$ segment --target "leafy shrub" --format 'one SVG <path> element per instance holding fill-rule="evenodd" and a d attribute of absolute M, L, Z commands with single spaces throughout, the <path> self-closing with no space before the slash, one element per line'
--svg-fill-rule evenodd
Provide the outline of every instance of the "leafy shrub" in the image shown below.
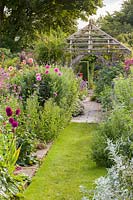
<path fill-rule="evenodd" d="M 102 106 L 103 110 L 107 111 L 112 109 L 113 105 L 113 92 L 111 87 L 109 86 L 105 86 L 103 91 L 100 93 L 99 98 L 100 101 Z"/>
<path fill-rule="evenodd" d="M 59 131 L 64 127 L 60 126 L 64 124 L 62 123 L 61 125 L 62 118 L 61 113 L 61 109 L 60 107 L 56 105 L 52 99 L 49 99 L 45 104 L 44 109 L 40 110 L 40 120 L 38 126 L 39 124 L 39 133 L 38 131 L 37 136 L 40 140 L 48 142 L 48 141 L 52 141 L 59 133 Z"/>
<path fill-rule="evenodd" d="M 37 39 L 34 46 L 34 50 L 35 56 L 37 60 L 40 64 L 53 63 L 63 64 L 65 62 L 67 54 L 64 50 L 65 45 L 66 47 L 66 43 L 65 38 L 66 36 L 59 28 L 57 33 L 53 30 L 48 34 L 43 34 L 37 35 Z"/>
<path fill-rule="evenodd" d="M 129 108 L 129 110 L 133 108 L 133 84 L 132 75 L 127 78 L 120 77 L 120 78 L 115 80 L 114 94 L 115 100 L 117 104 L 121 104 L 127 107 L 128 110 Z"/>
<path fill-rule="evenodd" d="M 78 99 L 77 102 L 75 102 L 73 110 L 72 115 L 75 117 L 79 115 L 82 115 L 84 112 L 84 106 L 82 102 L 80 102 L 82 101 Z"/>
<path fill-rule="evenodd" d="M 79 84 L 78 80 L 76 80 L 75 76 L 72 70 L 70 69 L 61 68 L 61 69 L 53 67 L 52 68 L 48 70 L 44 67 L 40 67 L 36 73 L 35 74 L 34 68 L 30 68 L 25 70 L 24 72 L 17 75 L 17 76 L 12 79 L 12 84 L 16 84 L 17 86 L 21 86 L 21 92 L 20 97 L 21 95 L 25 103 L 26 99 L 36 91 L 37 91 L 39 101 L 41 106 L 43 106 L 45 102 L 46 101 L 50 98 L 54 98 L 55 102 L 61 107 L 64 107 L 62 100 L 64 98 L 66 98 L 65 106 L 68 108 L 71 108 L 75 102 L 79 94 Z M 37 74 L 38 74 L 42 75 L 40 76 L 41 80 L 37 80 Z M 55 70 L 56 68 L 58 72 L 53 71 Z M 46 74 L 46 71 L 48 71 L 48 74 Z"/>
<path fill-rule="evenodd" d="M 100 70 L 99 71 L 99 72 L 95 81 L 95 94 L 97 95 L 97 99 L 99 99 L 99 97 L 100 93 L 104 90 L 105 86 L 109 86 L 111 87 L 113 79 L 118 76 L 122 73 L 124 73 L 124 72 L 123 68 L 121 64 L 116 65 L 118 66 L 105 66 Z"/>
<path fill-rule="evenodd" d="M 129 111 L 128 111 L 124 108 L 116 107 L 109 116 L 106 121 L 101 124 L 99 128 L 99 129 L 94 137 L 94 139 L 92 147 L 92 155 L 97 164 L 100 165 L 110 166 L 111 163 L 110 162 L 108 154 L 108 151 L 106 150 L 107 144 L 106 142 L 108 138 L 114 142 L 121 138 L 122 137 L 124 141 L 127 141 L 131 136 L 133 132 L 132 133 L 133 126 L 133 122 Z M 131 156 L 130 146 L 128 142 L 127 145 L 120 151 L 124 154 L 128 156 Z"/>

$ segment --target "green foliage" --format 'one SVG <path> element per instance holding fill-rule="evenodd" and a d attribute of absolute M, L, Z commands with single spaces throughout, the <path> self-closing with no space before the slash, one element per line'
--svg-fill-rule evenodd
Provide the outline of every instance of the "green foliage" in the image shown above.
<path fill-rule="evenodd" d="M 129 159 L 125 156 L 119 153 L 119 149 L 122 144 L 123 147 L 124 142 L 122 141 L 117 141 L 116 143 L 112 143 L 112 141 L 108 140 L 107 143 L 107 148 L 109 151 L 109 155 L 110 159 L 114 162 L 114 164 L 111 168 L 107 169 L 107 175 L 103 177 L 104 176 L 102 176 L 95 181 L 96 187 L 94 191 L 91 191 L 85 190 L 85 188 L 83 192 L 84 194 L 84 199 L 89 200 L 89 199 L 96 200 L 119 199 L 124 199 L 131 200 L 133 197 L 133 192 L 132 194 L 133 188 L 133 163 L 132 159 Z M 93 196 L 92 193 L 92 192 L 93 192 Z M 91 198 L 86 198 L 89 197 Z M 91 197 L 90 195 L 91 193 Z"/>
<path fill-rule="evenodd" d="M 30 119 L 28 115 L 28 107 L 26 112 L 25 108 L 22 103 L 22 101 L 17 98 L 13 95 L 8 94 L 7 96 L 2 98 L 1 101 L 0 111 L 5 119 L 8 117 L 6 117 L 5 108 L 10 105 L 12 107 L 14 115 L 13 117 L 16 118 L 19 124 L 15 132 L 16 140 L 16 147 L 18 148 L 22 147 L 21 148 L 17 162 L 18 163 L 22 165 L 28 164 L 32 164 L 33 163 L 31 155 L 32 150 L 33 152 L 34 146 L 33 137 L 34 135 L 32 131 L 29 126 L 27 125 L 31 123 Z M 21 114 L 19 116 L 15 116 L 15 113 L 16 109 L 20 109 L 21 110 Z M 6 122 L 7 125 L 5 125 L 11 129 L 11 125 Z M 33 108 L 33 104 L 31 108 L 31 112 Z M 33 102 L 35 101 L 32 98 Z M 27 108 L 29 105 L 28 103 L 28 105 Z"/>
<path fill-rule="evenodd" d="M 111 87 L 109 86 L 105 86 L 104 89 L 100 94 L 100 95 L 98 99 L 100 100 L 103 110 L 106 111 L 111 110 L 113 105 L 113 100 L 114 96 L 113 95 L 113 91 Z"/>
<path fill-rule="evenodd" d="M 126 44 L 128 44 L 131 48 L 133 45 L 132 39 L 133 31 L 133 0 L 127 0 L 126 2 L 125 0 L 120 11 L 119 12 L 117 11 L 113 13 L 115 14 L 108 14 L 108 15 L 104 17 L 99 19 L 98 22 L 101 27 L 104 31 L 108 33 L 112 36 L 117 37 L 118 39 Z"/>
<path fill-rule="evenodd" d="M 63 68 L 61 70 L 63 74 L 60 76 L 54 71 L 54 67 L 49 69 L 49 74 L 45 74 L 45 67 L 40 67 L 37 72 L 33 71 L 33 68 L 29 68 L 25 70 L 22 74 L 18 74 L 13 80 L 12 78 L 12 83 L 16 85 L 16 87 L 21 87 L 21 93 L 22 97 L 21 108 L 22 110 L 21 115 L 19 118 L 19 123 L 20 125 L 17 130 L 17 143 L 18 147 L 21 146 L 21 150 L 19 158 L 18 163 L 22 165 L 27 164 L 32 164 L 33 162 L 31 157 L 31 153 L 34 149 L 34 139 L 41 141 L 50 141 L 54 139 L 59 133 L 62 128 L 66 126 L 69 120 L 70 121 L 75 103 L 77 101 L 79 93 L 79 81 L 75 77 L 72 70 Z M 36 80 L 36 74 L 40 74 L 42 79 L 39 81 Z M 16 102 L 16 100 L 13 101 Z"/>
<path fill-rule="evenodd" d="M 23 99 L 23 101 L 27 101 L 26 100 L 32 93 L 33 95 L 35 88 L 36 90 L 36 84 L 35 86 L 36 82 L 35 75 L 35 71 L 28 69 L 26 69 L 22 72 L 24 73 L 17 74 L 17 76 L 13 79 L 12 80 L 12 84 L 17 84 L 17 86 L 21 86 L 21 92 L 20 96 L 21 95 Z"/>
<path fill-rule="evenodd" d="M 97 75 L 97 77 L 95 81 L 95 93 L 97 97 L 98 100 L 100 95 L 100 94 L 104 89 L 106 86 L 110 86 L 111 87 L 113 83 L 113 79 L 118 76 L 122 73 L 123 73 L 123 68 L 121 64 L 118 64 L 114 66 L 106 66 L 101 69 Z"/>
<path fill-rule="evenodd" d="M 17 75 L 16 77 L 12 79 L 12 83 L 18 85 L 16 86 L 21 86 L 21 96 L 23 97 L 23 101 L 25 102 L 27 98 L 31 95 L 36 91 L 37 91 L 39 101 L 41 106 L 43 106 L 46 100 L 53 97 L 56 103 L 63 108 L 64 108 L 65 105 L 68 109 L 70 109 L 77 98 L 79 93 L 79 84 L 78 80 L 75 79 L 75 76 L 72 70 L 67 68 L 61 68 L 62 76 L 58 76 L 58 74 L 54 72 L 54 66 L 49 70 L 49 74 L 45 74 L 45 69 L 44 67 L 40 67 L 37 72 L 37 73 L 41 73 L 41 81 L 37 81 L 36 79 L 36 75 L 35 71 L 31 68 L 27 69 L 22 73 Z M 63 100 L 64 101 L 66 101 L 64 106 Z"/>
<path fill-rule="evenodd" d="M 48 33 L 42 34 L 38 34 L 37 37 L 34 47 L 35 56 L 37 60 L 40 64 L 53 63 L 64 64 L 66 60 L 66 56 L 69 54 L 64 50 L 66 46 L 67 45 L 65 40 L 66 36 L 61 30 L 62 29 L 58 29 L 58 31 L 51 30 L 49 34 Z"/>
<path fill-rule="evenodd" d="M 125 107 L 129 110 L 132 110 L 133 108 L 133 84 L 132 75 L 127 78 L 120 77 L 119 79 L 116 79 L 114 83 L 115 83 L 114 92 L 115 101 L 117 104 L 121 104 L 125 106 L 127 106 Z"/>
<path fill-rule="evenodd" d="M 107 145 L 107 138 L 114 142 L 121 138 L 124 140 L 122 141 L 128 141 L 129 137 L 132 135 L 133 123 L 131 116 L 129 110 L 128 112 L 125 108 L 119 107 L 118 106 L 115 108 L 114 109 L 106 120 L 106 121 L 101 124 L 94 138 L 94 141 L 92 147 L 93 152 L 92 153 L 93 159 L 95 160 L 97 164 L 101 165 L 110 166 L 110 164 L 111 164 L 109 159 L 108 152 L 106 149 Z M 127 142 L 125 146 L 121 151 L 125 155 L 130 157 L 131 155 L 130 147 L 128 147 L 132 144 Z"/>
<path fill-rule="evenodd" d="M 82 100 L 77 99 L 77 101 L 75 102 L 73 110 L 72 115 L 75 117 L 79 115 L 82 115 L 84 112 L 84 106 L 81 101 Z"/>
<path fill-rule="evenodd" d="M 39 132 L 36 133 L 38 138 L 43 141 L 47 141 L 45 142 L 51 141 L 56 137 L 58 136 L 59 132 L 63 127 L 63 117 L 64 116 L 60 115 L 64 113 L 61 113 L 61 108 L 55 104 L 53 100 L 51 99 L 49 99 L 45 104 L 44 108 L 41 112 L 40 110 L 40 120 L 38 125 L 39 127 Z"/>
<path fill-rule="evenodd" d="M 16 146 L 16 138 L 12 132 L 11 134 L 11 128 L 7 127 L 6 128 L 1 125 L 0 144 L 0 183 L 0 199 L 4 200 L 9 199 L 7 200 L 14 199 L 14 197 L 18 195 L 18 193 L 22 191 L 23 189 L 23 182 L 24 178 L 20 176 L 16 176 L 13 174 L 15 169 L 15 165 L 18 159 L 20 151 L 20 148 L 17 149 Z"/>
<path fill-rule="evenodd" d="M 1 0 L 0 5 L 0 33 L 1 31 L 0 38 L 0 43 L 2 47 L 9 47 L 13 50 L 17 50 L 24 46 L 32 46 L 32 41 L 37 38 L 35 35 L 36 31 L 50 32 L 51 29 L 58 30 L 58 26 L 62 28 L 64 32 L 72 32 L 76 26 L 76 20 L 80 18 L 84 19 L 91 14 L 95 13 L 98 6 L 101 6 L 102 2 L 101 0 L 96 0 L 94 4 L 94 0 L 87 0 L 81 1 L 79 0 L 75 2 L 66 0 L 62 2 L 58 0 L 59 1 L 49 0 L 51 1 L 33 0 L 28 1 L 26 0 L 22 1 L 10 0 L 11 1 L 5 0 Z"/>

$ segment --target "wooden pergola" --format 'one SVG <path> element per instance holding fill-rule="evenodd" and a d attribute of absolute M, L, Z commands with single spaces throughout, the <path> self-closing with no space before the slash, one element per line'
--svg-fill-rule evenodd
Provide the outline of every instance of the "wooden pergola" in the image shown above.
<path fill-rule="evenodd" d="M 68 46 L 68 50 L 72 53 L 73 57 L 70 66 L 72 66 L 77 63 L 87 55 L 99 55 L 101 56 L 107 54 L 115 54 L 126 55 L 131 54 L 131 50 L 130 49 L 126 47 L 117 40 L 106 33 L 96 26 L 90 21 L 89 24 L 82 29 L 77 32 L 73 34 L 68 38 L 67 37 L 69 48 Z"/>

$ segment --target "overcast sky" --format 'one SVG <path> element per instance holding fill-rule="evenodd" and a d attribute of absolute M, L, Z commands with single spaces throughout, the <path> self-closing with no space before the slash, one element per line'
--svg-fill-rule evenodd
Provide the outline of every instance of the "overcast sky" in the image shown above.
<path fill-rule="evenodd" d="M 119 11 L 123 2 L 125 1 L 123 0 L 104 0 L 103 3 L 104 3 L 104 7 L 98 9 L 97 12 L 96 16 L 94 16 L 92 17 L 97 18 L 101 15 L 106 15 L 107 12 L 112 13 L 115 11 Z M 84 22 L 80 20 L 79 19 L 79 23 L 78 28 L 80 29 L 87 25 L 89 23 L 85 22 Z"/>

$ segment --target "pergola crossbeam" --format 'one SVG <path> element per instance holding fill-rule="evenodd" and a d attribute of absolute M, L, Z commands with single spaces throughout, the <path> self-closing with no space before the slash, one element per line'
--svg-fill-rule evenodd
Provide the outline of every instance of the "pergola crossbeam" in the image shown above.
<path fill-rule="evenodd" d="M 120 54 L 131 54 L 131 50 L 122 44 L 117 40 L 108 34 L 101 30 L 101 29 L 94 25 L 90 22 L 89 24 L 82 29 L 73 34 L 68 38 L 68 42 L 69 46 L 67 50 L 70 51 L 72 52 L 70 53 L 76 53 L 76 56 L 82 55 L 80 56 L 83 57 L 83 55 L 87 55 L 86 53 L 90 54 L 94 54 L 96 55 L 100 54 L 101 55 L 106 53 L 104 52 L 111 53 L 116 53 L 116 52 Z"/>

